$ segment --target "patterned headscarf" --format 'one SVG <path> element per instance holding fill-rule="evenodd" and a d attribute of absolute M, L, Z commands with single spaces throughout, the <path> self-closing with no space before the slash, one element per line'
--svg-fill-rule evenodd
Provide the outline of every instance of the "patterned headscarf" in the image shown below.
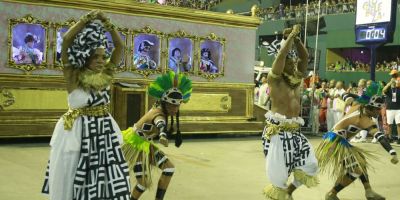
<path fill-rule="evenodd" d="M 285 39 L 279 40 L 277 39 L 272 42 L 273 43 L 268 43 L 266 46 L 267 50 L 267 54 L 270 56 L 274 56 L 276 57 L 279 51 L 286 40 Z M 291 49 L 288 54 L 287 57 L 291 59 L 293 59 L 297 58 L 297 54 L 295 50 L 293 49 Z"/>
<path fill-rule="evenodd" d="M 78 33 L 74 40 L 72 45 L 68 49 L 68 59 L 74 68 L 81 68 L 85 67 L 86 61 L 91 55 L 92 52 L 98 48 L 107 48 L 107 39 L 105 34 L 105 30 L 102 24 L 97 22 L 93 22 L 87 25 L 80 33 Z"/>

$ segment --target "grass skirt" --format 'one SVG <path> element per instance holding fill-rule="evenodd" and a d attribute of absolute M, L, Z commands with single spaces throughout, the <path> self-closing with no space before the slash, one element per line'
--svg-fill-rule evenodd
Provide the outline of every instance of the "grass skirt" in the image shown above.
<path fill-rule="evenodd" d="M 151 164 L 156 163 L 154 153 L 157 148 L 155 144 L 150 141 L 145 139 L 140 136 L 134 131 L 132 127 L 131 127 L 126 130 L 122 131 L 124 143 L 122 146 L 122 150 L 129 167 L 131 174 L 133 171 L 133 169 L 136 163 L 141 162 L 142 164 L 142 168 L 144 171 L 145 176 L 144 177 L 144 181 L 145 187 L 150 187 L 152 182 L 151 169 Z M 130 177 L 136 177 L 133 173 Z"/>
<path fill-rule="evenodd" d="M 367 173 L 368 164 L 367 159 L 376 158 L 372 153 L 362 149 L 354 146 L 349 143 L 347 139 L 341 136 L 334 132 L 328 132 L 323 136 L 323 140 L 318 147 L 316 151 L 316 156 L 318 160 L 319 166 L 322 173 L 329 172 L 330 176 L 336 179 L 340 177 L 343 177 L 346 173 L 365 174 Z"/>

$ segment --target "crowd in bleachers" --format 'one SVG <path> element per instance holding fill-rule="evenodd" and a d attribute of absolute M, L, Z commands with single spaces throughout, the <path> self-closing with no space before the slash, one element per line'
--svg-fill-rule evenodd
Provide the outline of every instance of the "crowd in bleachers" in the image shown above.
<path fill-rule="evenodd" d="M 353 61 L 347 58 L 346 58 L 344 62 L 342 61 L 337 61 L 333 63 L 328 64 L 327 69 L 329 71 L 344 72 L 348 71 L 369 72 L 371 67 L 369 63 L 364 63 L 360 61 Z M 388 72 L 394 69 L 396 70 L 400 70 L 400 60 L 398 57 L 396 60 L 388 61 L 384 60 L 382 61 L 378 61 L 375 66 L 376 71 L 387 72 Z"/>
<path fill-rule="evenodd" d="M 306 4 L 288 5 L 281 4 L 278 6 L 265 8 L 260 10 L 259 16 L 267 20 L 291 19 L 305 17 L 306 12 L 307 8 Z M 322 0 L 320 10 L 320 15 L 338 14 L 343 13 L 351 13 L 355 12 L 356 8 L 356 0 Z M 309 17 L 316 17 L 318 14 L 318 1 L 314 0 L 314 1 L 309 0 L 308 13 Z"/>
<path fill-rule="evenodd" d="M 203 10 L 209 10 L 216 5 L 221 2 L 223 1 L 221 0 L 136 0 L 137 2 L 144 3 L 151 3 L 163 5 L 173 6 L 178 7 L 182 7 L 194 9 Z"/>

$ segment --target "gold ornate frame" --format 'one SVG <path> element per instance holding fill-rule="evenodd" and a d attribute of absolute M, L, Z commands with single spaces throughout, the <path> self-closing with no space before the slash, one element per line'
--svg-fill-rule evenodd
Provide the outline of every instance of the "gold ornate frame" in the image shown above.
<path fill-rule="evenodd" d="M 134 41 L 136 36 L 141 34 L 154 35 L 158 38 L 159 42 L 159 54 L 158 67 L 154 70 L 149 69 L 143 70 L 136 69 L 136 66 L 132 63 L 130 67 L 128 67 L 129 71 L 142 75 L 146 79 L 149 75 L 163 73 L 164 71 L 164 67 L 162 67 L 163 60 L 165 56 L 164 57 L 165 52 L 163 50 L 163 40 L 165 36 L 165 33 L 153 29 L 149 26 L 145 26 L 144 28 L 137 30 L 132 30 L 131 32 L 132 36 L 131 41 L 131 45 L 129 53 L 132 55 L 131 60 L 133 60 L 135 49 L 135 45 Z"/>
<path fill-rule="evenodd" d="M 58 62 L 57 59 L 57 34 L 61 28 L 67 27 L 69 28 L 74 25 L 77 21 L 71 18 L 64 22 L 58 23 L 57 22 L 53 24 L 54 29 L 53 40 L 51 44 L 52 44 L 53 50 L 53 66 L 55 69 L 59 69 L 61 70 L 63 69 L 63 65 L 62 62 Z"/>
<path fill-rule="evenodd" d="M 128 41 L 129 29 L 127 28 L 118 27 L 117 29 L 118 33 L 123 34 L 125 38 L 124 45 L 125 45 L 124 49 L 124 53 L 123 58 L 124 56 L 124 63 L 120 66 L 116 66 L 118 67 L 114 68 L 114 72 L 117 73 L 127 71 L 128 61 L 129 57 L 128 57 L 130 50 L 129 52 Z"/>
<path fill-rule="evenodd" d="M 49 36 L 48 32 L 50 26 L 48 21 L 40 20 L 34 17 L 30 14 L 29 14 L 21 18 L 14 18 L 7 20 L 9 21 L 8 36 L 8 52 L 9 54 L 8 59 L 8 63 L 9 67 L 10 67 L 22 70 L 26 73 L 29 74 L 31 71 L 39 69 L 43 69 L 47 67 L 48 58 L 47 57 L 47 52 L 49 44 Z M 13 38 L 12 31 L 17 24 L 28 24 L 39 25 L 43 27 L 45 36 L 44 37 L 46 41 L 44 42 L 43 57 L 44 57 L 43 61 L 40 65 L 26 64 L 16 64 L 12 57 Z"/>
<path fill-rule="evenodd" d="M 187 75 L 191 75 L 195 74 L 196 67 L 195 69 L 194 65 L 196 60 L 198 60 L 198 55 L 195 49 L 196 44 L 195 42 L 197 38 L 198 37 L 193 35 L 187 34 L 184 30 L 180 30 L 174 33 L 171 33 L 167 35 L 167 48 L 165 53 L 164 51 L 164 54 L 166 58 L 165 62 L 166 64 L 166 68 L 165 66 L 166 71 L 169 71 L 169 59 L 171 55 L 170 55 L 169 51 L 170 45 L 170 41 L 175 38 L 184 38 L 189 39 L 192 43 L 192 59 L 191 64 L 192 66 L 190 71 L 188 72 L 180 72 Z"/>
<path fill-rule="evenodd" d="M 226 39 L 224 38 L 218 37 L 216 34 L 212 33 L 211 33 L 207 36 L 203 37 L 199 37 L 198 51 L 197 53 L 199 58 L 197 61 L 197 75 L 198 75 L 209 80 L 209 81 L 214 79 L 220 77 L 224 76 L 225 66 L 225 49 Z M 201 44 L 208 40 L 220 43 L 221 45 L 222 54 L 221 59 L 219 64 L 218 62 L 218 66 L 219 72 L 217 73 L 207 73 L 203 72 L 200 70 L 201 60 Z"/>

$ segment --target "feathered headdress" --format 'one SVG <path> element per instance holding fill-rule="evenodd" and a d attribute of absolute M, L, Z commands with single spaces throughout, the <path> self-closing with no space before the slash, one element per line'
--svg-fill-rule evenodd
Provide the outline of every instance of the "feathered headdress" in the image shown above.
<path fill-rule="evenodd" d="M 370 86 L 366 88 L 366 89 L 361 96 L 358 97 L 356 101 L 363 105 L 376 107 L 379 108 L 383 106 L 384 104 L 384 100 L 382 96 L 382 91 L 383 87 L 379 84 L 375 82 L 372 82 Z"/>
<path fill-rule="evenodd" d="M 186 77 L 185 75 L 173 72 L 174 71 L 169 71 L 169 72 L 157 78 L 154 82 L 150 84 L 148 91 L 151 96 L 155 97 L 163 102 L 169 103 L 175 105 L 179 105 L 183 102 L 185 103 L 189 101 L 192 91 L 192 85 L 191 80 Z M 175 138 L 175 146 L 178 147 L 182 144 L 182 138 L 179 126 L 179 111 L 176 116 L 177 124 L 177 130 Z M 173 118 L 171 115 L 171 128 L 168 133 L 172 133 Z"/>
<path fill-rule="evenodd" d="M 180 105 L 182 102 L 185 103 L 189 101 L 192 91 L 192 85 L 191 80 L 186 77 L 185 75 L 173 72 L 174 71 L 169 71 L 169 72 L 157 78 L 154 82 L 150 84 L 148 91 L 150 95 L 162 101 L 176 105 Z"/>

